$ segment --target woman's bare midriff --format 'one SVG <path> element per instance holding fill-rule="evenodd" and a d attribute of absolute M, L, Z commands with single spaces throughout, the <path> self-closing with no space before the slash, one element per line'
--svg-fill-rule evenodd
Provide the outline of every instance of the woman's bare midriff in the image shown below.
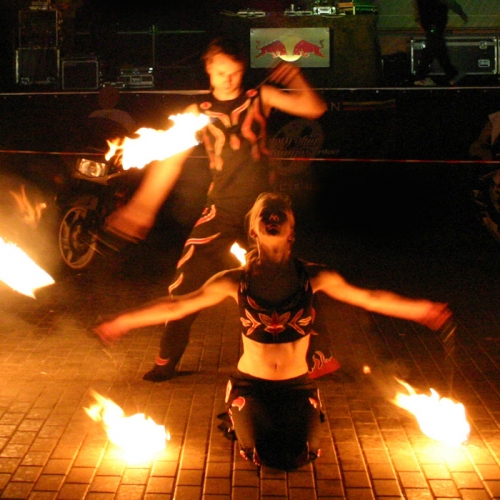
<path fill-rule="evenodd" d="M 243 354 L 240 359 L 238 365 L 238 370 L 249 375 L 263 379 L 274 380 L 284 380 L 304 375 L 308 370 L 306 359 L 306 355 L 309 344 L 309 337 L 307 336 L 293 342 L 277 344 L 264 344 L 256 342 L 245 337 L 242 338 L 243 344 Z"/>

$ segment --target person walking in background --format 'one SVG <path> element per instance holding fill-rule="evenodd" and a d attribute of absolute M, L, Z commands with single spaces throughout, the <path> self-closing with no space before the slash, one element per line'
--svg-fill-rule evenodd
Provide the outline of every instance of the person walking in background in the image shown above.
<path fill-rule="evenodd" d="M 320 425 L 322 421 L 321 403 L 315 381 L 309 376 L 307 358 L 310 341 L 314 334 L 314 295 L 320 291 L 333 299 L 373 312 L 417 322 L 435 330 L 442 328 L 451 318 L 452 314 L 445 303 L 404 297 L 388 291 L 360 288 L 350 284 L 338 273 L 324 265 L 307 262 L 294 257 L 292 253 L 295 231 L 295 218 L 289 198 L 277 193 L 263 193 L 257 199 L 247 216 L 248 236 L 254 245 L 244 266 L 218 273 L 198 289 L 186 295 L 164 297 L 138 308 L 124 312 L 94 328 L 95 333 L 107 344 L 113 343 L 132 330 L 182 318 L 231 298 L 239 307 L 241 339 L 243 350 L 235 372 L 228 382 L 225 400 L 227 413 L 219 416 L 223 421 L 219 428 L 238 440 L 241 455 L 259 466 L 264 465 L 281 470 L 292 470 L 300 467 L 319 457 Z"/>
<path fill-rule="evenodd" d="M 464 22 L 468 21 L 467 15 L 459 4 L 454 0 L 413 0 L 416 19 L 425 33 L 425 47 L 423 51 L 417 67 L 415 85 L 420 86 L 432 86 L 437 84 L 428 76 L 430 72 L 430 67 L 433 61 L 437 60 L 445 74 L 446 80 L 449 85 L 456 85 L 461 76 L 458 70 L 451 62 L 445 38 L 445 32 L 448 21 L 449 10 L 451 10 L 461 17 Z"/>
<path fill-rule="evenodd" d="M 282 63 L 272 69 L 267 82 L 256 89 L 244 90 L 243 79 L 246 68 L 246 49 L 240 42 L 229 37 L 220 37 L 211 42 L 202 58 L 210 81 L 211 93 L 198 96 L 198 101 L 187 108 L 186 112 L 206 114 L 212 121 L 202 133 L 204 146 L 208 157 L 213 178 L 204 210 L 187 240 L 178 266 L 178 275 L 169 288 L 169 293 L 184 294 L 196 290 L 211 276 L 217 272 L 238 266 L 239 262 L 229 251 L 236 240 L 245 246 L 246 238 L 244 223 L 245 216 L 260 193 L 269 190 L 271 184 L 266 141 L 266 121 L 273 108 L 295 116 L 317 120 L 326 110 L 326 104 L 305 79 L 299 68 L 289 63 Z M 148 166 L 141 184 L 129 203 L 109 217 L 106 231 L 133 241 L 143 239 L 153 225 L 158 211 L 173 188 L 191 151 L 189 150 L 160 162 L 155 162 Z M 144 375 L 145 380 L 158 382 L 170 379 L 175 375 L 175 368 L 188 344 L 189 332 L 197 314 L 191 314 L 179 321 L 172 321 L 167 324 L 155 365 L 152 370 Z M 323 361 L 332 358 L 319 352 L 323 373 L 326 365 Z"/>

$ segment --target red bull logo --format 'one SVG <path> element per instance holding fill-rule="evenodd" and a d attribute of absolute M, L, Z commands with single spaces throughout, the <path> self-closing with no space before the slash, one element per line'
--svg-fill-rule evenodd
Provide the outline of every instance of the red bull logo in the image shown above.
<path fill-rule="evenodd" d="M 271 55 L 274 59 L 279 57 L 285 60 L 290 61 L 296 60 L 301 57 L 309 57 L 311 54 L 320 57 L 325 57 L 321 51 L 324 45 L 324 41 L 322 40 L 317 44 L 315 44 L 306 40 L 302 39 L 294 45 L 290 53 L 289 54 L 286 45 L 280 40 L 274 40 L 271 42 L 262 46 L 260 41 L 255 42 L 259 53 L 254 57 L 259 58 L 266 55 Z"/>
<path fill-rule="evenodd" d="M 297 62 L 297 66 L 308 67 L 329 67 L 330 61 L 330 34 L 327 28 L 265 28 L 251 30 L 251 58 L 253 67 L 269 67 L 269 59 L 281 59 L 290 62 Z"/>
<path fill-rule="evenodd" d="M 286 55 L 287 54 L 287 50 L 284 44 L 279 40 L 273 40 L 273 41 L 263 46 L 260 46 L 261 41 L 257 41 L 256 47 L 259 51 L 258 55 L 254 57 L 258 58 L 270 54 L 274 58 Z"/>
<path fill-rule="evenodd" d="M 300 40 L 295 46 L 293 50 L 293 55 L 298 55 L 302 57 L 308 57 L 312 54 L 319 57 L 325 57 L 321 50 L 322 49 L 325 41 L 321 40 L 319 46 L 306 40 Z"/>

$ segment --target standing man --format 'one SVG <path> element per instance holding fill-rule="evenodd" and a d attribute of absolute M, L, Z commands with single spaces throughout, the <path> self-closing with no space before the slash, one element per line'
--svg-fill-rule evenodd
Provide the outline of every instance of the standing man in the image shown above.
<path fill-rule="evenodd" d="M 204 211 L 186 242 L 183 254 L 177 266 L 179 275 L 169 288 L 169 293 L 184 294 L 197 290 L 213 273 L 240 266 L 229 250 L 235 241 L 246 242 L 244 219 L 258 195 L 270 189 L 270 176 L 266 143 L 266 121 L 272 109 L 309 119 L 318 119 L 326 110 L 326 104 L 307 82 L 298 67 L 288 63 L 279 64 L 270 75 L 268 84 L 261 85 L 258 89 L 245 90 L 242 86 L 246 65 L 245 50 L 234 40 L 222 37 L 211 41 L 202 59 L 210 81 L 211 93 L 197 97 L 198 101 L 187 108 L 186 112 L 203 113 L 211 118 L 211 122 L 203 132 L 203 140 L 213 177 Z M 163 161 L 150 164 L 142 182 L 130 202 L 109 217 L 107 230 L 132 240 L 144 238 L 154 223 L 157 212 L 174 186 L 191 151 L 185 151 Z M 197 314 L 192 314 L 180 320 L 168 322 L 160 344 L 160 349 L 154 368 L 143 376 L 145 380 L 156 382 L 171 379 L 175 374 L 175 368 L 188 343 L 189 330 Z M 339 368 L 336 360 L 324 356 L 324 352 L 317 352 L 313 364 L 324 373 Z M 328 369 L 328 362 L 336 364 Z"/>
<path fill-rule="evenodd" d="M 464 22 L 468 22 L 468 17 L 459 4 L 454 0 L 413 0 L 416 18 L 416 20 L 425 32 L 425 47 L 422 52 L 422 56 L 417 67 L 415 85 L 422 86 L 432 86 L 437 84 L 428 76 L 430 70 L 430 66 L 434 60 L 437 60 L 445 73 L 446 79 L 449 85 L 455 85 L 458 80 L 459 72 L 451 62 L 445 40 L 445 31 L 448 20 L 448 11 L 451 10 L 461 17 Z"/>

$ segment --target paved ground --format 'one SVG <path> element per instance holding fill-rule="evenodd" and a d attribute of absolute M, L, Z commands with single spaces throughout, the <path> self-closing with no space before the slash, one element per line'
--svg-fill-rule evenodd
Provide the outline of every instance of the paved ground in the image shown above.
<path fill-rule="evenodd" d="M 168 256 L 147 249 L 118 263 L 101 258 L 87 271 L 79 273 L 55 272 L 56 284 L 38 291 L 36 300 L 20 295 L 3 286 L 0 290 L 0 486 L 2 499 L 177 500 L 338 499 L 401 498 L 413 499 L 458 498 L 469 500 L 500 498 L 500 328 L 497 309 L 499 303 L 500 249 L 479 227 L 442 224 L 416 234 L 375 240 L 371 231 L 361 238 L 355 231 L 338 232 L 318 225 L 303 225 L 297 239 L 299 255 L 335 264 L 352 282 L 450 302 L 458 324 L 457 345 L 453 355 L 446 358 L 437 334 L 415 324 L 375 315 L 324 299 L 331 342 L 342 369 L 319 382 L 327 418 L 323 428 L 323 455 L 313 464 L 290 474 L 256 467 L 240 458 L 233 444 L 218 433 L 216 415 L 221 411 L 226 379 L 237 361 L 240 345 L 235 329 L 238 320 L 230 302 L 203 313 L 193 328 L 191 342 L 180 364 L 181 375 L 169 382 L 154 385 L 140 378 L 152 366 L 162 328 L 147 328 L 133 333 L 113 348 L 105 348 L 89 331 L 99 315 L 110 314 L 163 293 L 168 279 L 146 271 Z M 101 425 L 92 421 L 83 410 L 92 403 L 91 389 L 119 404 L 128 415 L 144 411 L 172 434 L 166 450 L 149 462 L 132 465 L 125 463 L 114 445 L 110 444 Z M 401 377 L 426 395 L 431 387 L 464 403 L 472 429 L 469 442 L 460 449 L 447 448 L 422 434 L 413 416 L 389 402 L 399 388 L 393 376 Z M 371 374 L 362 374 L 364 365 L 371 366 Z"/>

